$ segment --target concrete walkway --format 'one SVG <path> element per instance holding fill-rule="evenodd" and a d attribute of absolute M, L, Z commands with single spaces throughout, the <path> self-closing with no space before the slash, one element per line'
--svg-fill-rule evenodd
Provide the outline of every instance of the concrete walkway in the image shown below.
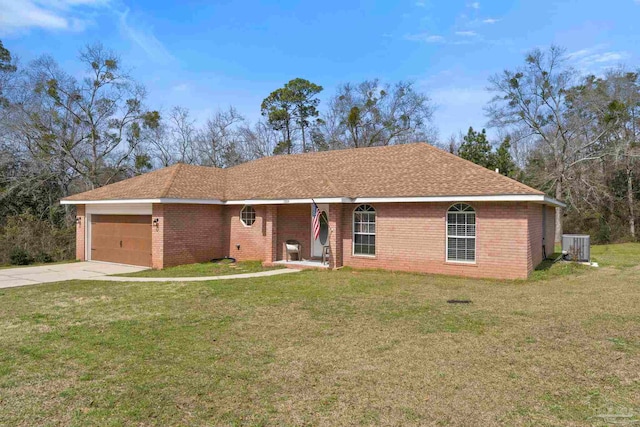
<path fill-rule="evenodd" d="M 104 276 L 94 280 L 125 282 L 187 282 L 206 281 L 221 280 L 238 279 L 253 278 L 295 273 L 302 271 L 298 269 L 285 268 L 283 269 L 270 270 L 259 272 L 228 275 L 195 277 L 165 277 L 161 278 L 149 277 L 130 277 Z"/>
<path fill-rule="evenodd" d="M 110 276 L 116 274 L 123 274 L 141 271 L 148 268 L 119 264 L 95 262 L 90 261 L 64 264 L 55 264 L 32 267 L 24 267 L 0 269 L 0 289 L 54 282 L 73 280 L 94 280 L 120 282 L 187 282 L 238 279 L 270 276 L 300 272 L 300 270 L 286 268 L 259 272 L 217 276 L 193 277 L 166 277 L 162 278 L 146 277 L 126 277 Z"/>
<path fill-rule="evenodd" d="M 30 267 L 21 267 L 0 269 L 0 289 L 38 284 L 79 279 L 82 280 L 95 280 L 100 279 L 112 274 L 121 274 L 141 271 L 148 268 L 117 264 L 96 262 L 75 262 L 77 263 L 53 264 Z"/>

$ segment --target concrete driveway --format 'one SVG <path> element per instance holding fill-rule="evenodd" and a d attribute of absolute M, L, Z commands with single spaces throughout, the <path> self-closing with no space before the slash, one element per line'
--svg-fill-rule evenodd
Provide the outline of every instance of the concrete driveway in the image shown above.
<path fill-rule="evenodd" d="M 98 279 L 107 275 L 129 273 L 147 269 L 148 268 L 125 265 L 96 262 L 76 262 L 78 263 L 59 264 L 55 264 L 31 267 L 23 267 L 0 269 L 0 288 L 6 288 L 61 281 L 80 279 L 85 280 Z"/>

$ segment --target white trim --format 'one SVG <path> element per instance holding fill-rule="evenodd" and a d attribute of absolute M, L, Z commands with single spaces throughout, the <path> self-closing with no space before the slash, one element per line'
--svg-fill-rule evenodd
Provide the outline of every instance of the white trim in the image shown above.
<path fill-rule="evenodd" d="M 473 265 L 477 264 L 478 246 L 477 240 L 478 232 L 478 217 L 476 208 L 472 206 L 467 204 L 467 206 L 471 207 L 474 211 L 461 211 L 463 212 L 451 211 L 454 213 L 460 213 L 470 215 L 471 213 L 474 217 L 475 233 L 474 237 L 466 236 L 452 236 L 452 238 L 474 239 L 474 261 L 465 260 L 449 259 L 448 246 L 449 235 L 448 230 L 449 230 L 448 223 L 448 215 L 452 207 L 458 203 L 454 203 L 454 204 L 448 207 L 445 213 L 445 263 L 457 263 L 462 264 Z"/>
<path fill-rule="evenodd" d="M 257 214 L 256 210 L 255 209 L 252 205 L 244 205 L 240 210 L 239 214 L 239 218 L 241 222 L 241 223 L 244 227 L 248 228 L 252 227 L 256 220 Z M 253 211 L 253 220 L 252 224 L 248 224 L 244 221 L 243 217 L 243 213 L 247 208 L 251 208 Z"/>
<path fill-rule="evenodd" d="M 156 199 L 124 199 L 102 200 L 93 200 L 79 201 L 61 200 L 60 203 L 73 205 L 82 204 L 88 205 L 111 204 L 143 204 L 148 203 L 155 204 L 153 203 L 172 204 L 207 204 L 222 205 L 226 203 L 216 199 L 188 199 L 166 198 L 160 198 Z"/>
<path fill-rule="evenodd" d="M 374 254 L 355 254 L 355 238 L 356 234 L 355 230 L 355 215 L 357 209 L 365 204 L 364 203 L 356 206 L 352 211 L 351 224 L 352 256 L 359 257 L 376 258 L 378 254 L 377 240 L 378 224 L 378 218 L 377 209 L 373 206 L 369 205 L 373 210 L 375 217 L 375 231 L 373 234 L 369 233 L 357 233 L 357 234 L 370 236 L 373 235 L 376 241 L 374 245 Z M 370 213 L 372 211 L 362 211 L 366 213 Z"/>
<path fill-rule="evenodd" d="M 92 214 L 85 212 L 85 260 L 91 261 L 91 220 Z"/>
<path fill-rule="evenodd" d="M 418 202 L 429 203 L 448 202 L 452 203 L 459 202 L 528 202 L 541 203 L 564 208 L 566 204 L 545 195 L 527 194 L 507 194 L 505 195 L 479 195 L 429 196 L 407 197 L 359 197 L 351 198 L 347 197 L 321 198 L 315 199 L 316 203 L 352 203 L 356 204 L 371 203 L 411 203 Z M 108 204 L 141 203 L 186 204 L 238 205 L 262 205 L 285 204 L 307 204 L 312 203 L 312 199 L 255 199 L 222 201 L 217 199 L 193 199 L 160 198 L 156 199 L 132 199 L 71 201 L 62 199 L 61 204 Z"/>
<path fill-rule="evenodd" d="M 85 223 L 84 231 L 85 229 L 85 261 L 93 261 L 91 249 L 92 225 L 92 215 L 101 215 L 105 214 L 120 215 L 145 215 L 152 216 L 152 208 L 151 204 L 134 204 L 136 205 L 128 204 L 130 205 L 118 206 L 109 205 L 105 206 L 93 205 L 86 207 L 84 219 Z M 106 261 L 95 261 L 107 263 Z"/>
<path fill-rule="evenodd" d="M 398 203 L 427 202 L 431 203 L 446 202 L 454 203 L 457 202 L 527 202 L 544 203 L 562 207 L 566 207 L 566 204 L 544 195 L 489 195 L 485 196 L 479 195 L 472 195 L 468 196 L 435 196 L 413 197 L 382 197 L 378 198 L 372 197 L 359 197 L 352 199 L 352 203 Z"/>
<path fill-rule="evenodd" d="M 310 219 L 311 217 L 310 226 L 310 258 L 318 257 L 322 257 L 322 250 L 323 246 L 327 246 L 330 244 L 329 217 L 330 214 L 329 209 L 329 204 L 325 203 L 317 203 L 318 208 L 322 215 L 323 211 L 327 217 L 327 240 L 326 245 L 322 245 L 320 241 L 320 237 L 317 239 L 315 239 L 313 227 L 313 204 L 310 205 Z M 316 240 L 320 246 L 320 254 L 316 254 L 315 250 L 316 248 Z M 320 222 L 320 227 L 322 227 L 322 217 L 321 215 Z"/>
<path fill-rule="evenodd" d="M 100 205 L 94 204 L 86 206 L 85 211 L 86 214 L 100 214 L 123 215 L 152 215 L 152 204 L 148 203 L 141 203 L 137 204 L 112 204 Z"/>
<path fill-rule="evenodd" d="M 296 199 L 258 199 L 236 200 L 231 200 L 223 202 L 224 205 L 239 205 L 244 204 L 261 205 L 284 204 L 311 204 L 315 200 L 316 204 L 325 203 L 352 203 L 352 199 L 345 197 L 334 197 L 336 198 Z"/>

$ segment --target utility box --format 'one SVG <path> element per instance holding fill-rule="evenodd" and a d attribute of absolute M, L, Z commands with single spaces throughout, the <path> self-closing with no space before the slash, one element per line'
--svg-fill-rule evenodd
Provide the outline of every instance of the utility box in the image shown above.
<path fill-rule="evenodd" d="M 562 249 L 563 259 L 570 261 L 585 262 L 590 262 L 590 235 L 562 234 Z"/>

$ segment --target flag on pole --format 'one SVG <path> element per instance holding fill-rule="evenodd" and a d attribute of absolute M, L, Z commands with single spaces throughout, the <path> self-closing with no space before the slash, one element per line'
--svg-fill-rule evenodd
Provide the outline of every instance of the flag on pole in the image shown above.
<path fill-rule="evenodd" d="M 312 211 L 312 226 L 314 235 L 314 239 L 318 239 L 320 232 L 320 220 L 321 212 L 316 203 L 313 200 Z"/>

